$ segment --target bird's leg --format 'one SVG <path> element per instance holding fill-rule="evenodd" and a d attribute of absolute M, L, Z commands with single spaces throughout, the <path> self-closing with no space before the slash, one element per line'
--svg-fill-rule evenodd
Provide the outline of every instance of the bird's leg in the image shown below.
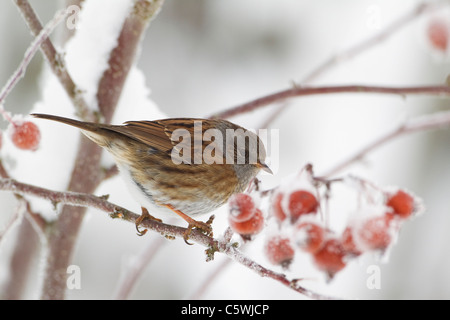
<path fill-rule="evenodd" d="M 147 229 L 141 230 L 140 231 L 139 226 L 143 221 L 144 219 L 148 219 L 160 222 L 162 222 L 162 220 L 154 217 L 151 215 L 149 213 L 147 209 L 143 207 L 141 207 L 141 215 L 136 219 L 135 223 L 137 232 L 139 236 L 143 236 L 147 231 Z"/>
<path fill-rule="evenodd" d="M 174 212 L 182 218 L 188 223 L 188 227 L 183 237 L 185 242 L 190 245 L 192 244 L 188 242 L 188 241 L 190 233 L 191 233 L 192 229 L 198 229 L 202 231 L 205 235 L 209 236 L 213 236 L 211 223 L 212 224 L 214 217 L 215 216 L 210 217 L 207 222 L 204 222 L 198 221 L 192 218 L 181 211 L 176 209 L 172 206 L 168 204 L 164 204 L 164 206 L 168 208 Z"/>

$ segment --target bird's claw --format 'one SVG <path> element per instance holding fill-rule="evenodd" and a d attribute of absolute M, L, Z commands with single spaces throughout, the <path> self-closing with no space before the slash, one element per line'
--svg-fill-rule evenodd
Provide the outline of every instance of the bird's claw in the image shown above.
<path fill-rule="evenodd" d="M 135 224 L 137 232 L 138 235 L 141 236 L 145 235 L 147 231 L 147 229 L 141 230 L 139 229 L 139 225 L 146 219 L 148 219 L 153 220 L 158 222 L 162 222 L 162 220 L 154 217 L 148 213 L 148 211 L 146 208 L 142 207 L 141 209 L 142 211 L 141 216 L 140 216 L 136 219 Z"/>
<path fill-rule="evenodd" d="M 193 229 L 196 229 L 200 231 L 205 235 L 209 237 L 213 237 L 213 232 L 212 227 L 211 225 L 214 219 L 214 215 L 212 215 L 206 222 L 196 221 L 198 220 L 193 220 L 189 223 L 188 227 L 183 236 L 183 238 L 186 244 L 191 245 L 193 244 L 189 242 L 188 243 L 189 237 Z"/>

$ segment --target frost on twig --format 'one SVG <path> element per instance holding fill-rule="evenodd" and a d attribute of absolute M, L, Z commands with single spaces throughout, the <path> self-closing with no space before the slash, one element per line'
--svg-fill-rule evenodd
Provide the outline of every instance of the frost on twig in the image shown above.
<path fill-rule="evenodd" d="M 95 115 L 91 113 L 88 105 L 80 93 L 80 90 L 75 83 L 65 67 L 66 63 L 65 63 L 63 55 L 57 51 L 49 37 L 45 37 L 39 47 L 43 53 L 44 56 L 54 74 L 55 74 L 71 100 L 81 118 L 88 121 L 95 121 L 96 119 Z M 41 23 L 37 15 L 27 0 L 14 0 L 28 26 L 32 34 L 36 37 L 42 32 L 43 28 Z M 71 13 L 68 7 L 64 11 L 66 16 Z"/>
<path fill-rule="evenodd" d="M 54 17 L 39 33 L 27 49 L 24 55 L 24 58 L 16 70 L 7 82 L 0 92 L 0 104 L 1 112 L 5 115 L 3 108 L 4 101 L 9 94 L 24 75 L 26 71 L 28 65 L 43 42 L 47 40 L 49 36 L 55 28 L 67 15 L 67 10 L 61 10 L 56 13 Z"/>

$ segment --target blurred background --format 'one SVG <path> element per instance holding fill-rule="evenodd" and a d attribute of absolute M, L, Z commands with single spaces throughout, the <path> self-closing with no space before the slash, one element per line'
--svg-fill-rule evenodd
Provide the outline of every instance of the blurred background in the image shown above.
<path fill-rule="evenodd" d="M 404 14 L 413 10 L 422 1 L 354 0 L 335 1 L 263 0 L 212 0 L 180 1 L 166 0 L 161 12 L 148 29 L 137 64 L 145 76 L 151 99 L 167 117 L 202 117 L 291 86 L 293 81 L 299 83 L 319 65 L 334 55 L 374 35 Z M 406 223 L 386 262 L 368 255 L 352 262 L 329 283 L 325 283 L 306 257 L 298 256 L 287 273 L 290 278 L 306 278 L 302 285 L 323 294 L 349 299 L 450 299 L 450 255 L 448 251 L 450 240 L 450 131 L 440 130 L 412 134 L 392 141 L 371 153 L 363 161 L 352 166 L 347 172 L 363 177 L 381 186 L 396 185 L 412 191 L 423 199 L 427 210 L 424 214 Z M 285 101 L 286 108 L 269 127 L 279 130 L 278 170 L 274 176 L 263 175 L 261 179 L 264 187 L 276 186 L 307 163 L 313 163 L 316 173 L 325 172 L 384 133 L 395 128 L 408 118 L 448 109 L 450 100 L 428 96 L 394 96 L 367 94 L 342 94 L 304 97 Z M 384 41 L 361 54 L 330 69 L 310 84 L 317 85 L 363 84 L 389 86 L 411 86 L 442 84 L 450 73 L 450 58 L 448 53 L 436 51 L 427 40 L 426 27 L 432 17 L 442 17 L 450 22 L 450 14 L 448 8 L 417 18 Z M 73 263 L 81 267 L 81 289 L 68 290 L 68 299 L 110 299 L 123 270 L 159 235 L 150 233 L 144 237 L 135 237 L 134 226 L 112 220 L 101 212 L 91 211 L 83 225 Z M 213 262 L 205 262 L 204 248 L 198 245 L 186 246 L 182 240 L 166 241 L 147 267 L 130 299 L 182 299 L 192 297 L 199 285 L 228 258 L 218 255 Z M 236 263 L 231 263 L 216 275 L 200 298 L 217 299 L 304 299 L 299 294 L 270 279 L 264 278 Z M 31 40 L 30 34 L 12 0 L 0 3 L 0 86 L 4 84 L 19 64 Z M 27 113 L 41 97 L 38 83 L 43 64 L 42 54 L 38 53 L 28 68 L 25 76 L 7 99 L 4 108 L 15 113 Z M 249 128 L 260 126 L 278 105 L 273 105 L 230 120 Z M 65 1 L 33 0 L 31 3 L 45 24 Z M 39 281 L 44 259 L 41 252 L 25 298 L 38 298 Z M 5 227 L 13 211 L 14 198 L 3 191 L 0 195 L 2 211 L 0 226 Z M 262 253 L 263 235 L 248 246 L 247 254 L 266 266 L 270 266 Z M 380 267 L 381 289 L 370 289 L 367 285 L 368 267 L 373 265 Z M 11 254 L 8 243 L 15 238 L 12 234 L 0 246 L 0 268 L 4 268 Z M 339 204 L 331 214 L 336 221 L 347 214 L 338 210 L 346 204 Z M 215 223 L 221 231 L 226 223 L 226 208 Z M 114 192 L 103 189 L 116 203 L 120 203 L 121 190 Z M 0 277 L 7 277 L 7 272 L 0 272 Z"/>

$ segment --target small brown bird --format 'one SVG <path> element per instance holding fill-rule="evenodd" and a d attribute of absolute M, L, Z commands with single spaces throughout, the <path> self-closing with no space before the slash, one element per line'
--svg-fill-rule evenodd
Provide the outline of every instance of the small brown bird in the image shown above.
<path fill-rule="evenodd" d="M 169 208 L 190 224 L 184 238 L 186 242 L 192 229 L 196 227 L 208 235 L 212 235 L 211 218 L 207 223 L 195 220 L 191 216 L 210 212 L 226 203 L 232 194 L 242 192 L 261 169 L 271 173 L 271 171 L 265 163 L 266 152 L 263 143 L 256 134 L 225 120 L 178 118 L 149 121 L 129 121 L 119 125 L 84 122 L 58 116 L 43 114 L 32 114 L 33 117 L 56 121 L 79 128 L 88 138 L 111 153 L 121 174 L 130 190 L 142 207 L 142 214 L 136 222 L 136 228 L 141 236 L 147 231 L 139 231 L 139 224 L 146 218 L 162 221 L 151 216 L 146 209 L 155 205 Z"/>

